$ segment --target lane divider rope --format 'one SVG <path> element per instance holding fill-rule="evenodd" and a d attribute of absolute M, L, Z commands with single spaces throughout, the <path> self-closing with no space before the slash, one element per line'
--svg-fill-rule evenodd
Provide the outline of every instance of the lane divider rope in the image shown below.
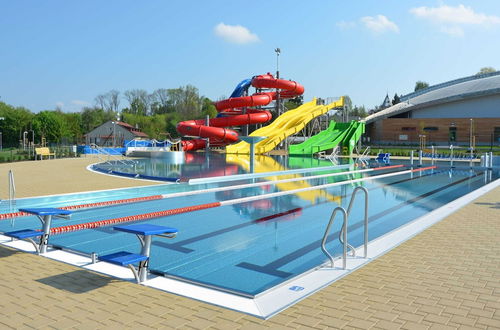
<path fill-rule="evenodd" d="M 373 179 L 377 179 L 427 170 L 437 168 L 437 166 L 430 166 L 421 168 L 385 174 L 357 179 L 346 182 L 345 181 L 292 190 L 255 196 L 234 199 L 225 201 L 210 203 L 196 205 L 149 213 L 111 219 L 79 224 L 56 227 L 51 229 L 51 234 L 57 234 L 87 229 L 91 229 L 106 226 L 127 222 L 144 220 L 186 213 L 212 208 L 269 198 L 305 191 L 327 188 L 344 184 L 364 181 Z"/>
<path fill-rule="evenodd" d="M 107 206 L 123 204 L 134 203 L 146 201 L 156 200 L 163 199 L 163 195 L 151 195 L 153 196 L 140 197 L 125 199 L 109 201 L 100 202 L 75 205 L 59 207 L 59 209 L 66 210 L 77 210 L 82 209 L 103 207 Z M 31 214 L 24 212 L 14 212 L 10 213 L 0 214 L 0 220 L 8 219 L 18 217 L 31 216 Z"/>
<path fill-rule="evenodd" d="M 59 207 L 60 209 L 67 210 L 77 210 L 117 205 L 134 203 L 162 199 L 188 196 L 206 193 L 211 193 L 221 191 L 227 191 L 269 185 L 298 181 L 305 181 L 313 179 L 360 173 L 405 167 L 403 165 L 393 165 L 389 166 L 386 166 L 361 170 L 357 170 L 344 172 L 323 174 L 314 176 L 302 177 L 286 179 L 245 184 L 226 187 L 222 187 L 205 189 L 200 190 L 158 195 L 117 200 L 76 205 Z M 17 217 L 30 216 L 30 214 L 23 212 L 15 212 L 11 213 L 0 214 L 0 220 L 15 218 Z M 278 176 L 284 176 L 282 174 Z"/>

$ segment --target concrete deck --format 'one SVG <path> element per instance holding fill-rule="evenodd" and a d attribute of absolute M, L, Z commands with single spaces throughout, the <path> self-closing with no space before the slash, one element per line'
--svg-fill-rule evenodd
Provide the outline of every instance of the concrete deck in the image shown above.
<path fill-rule="evenodd" d="M 496 188 L 457 211 L 452 215 L 364 267 L 268 320 L 263 320 L 131 283 L 121 281 L 35 255 L 19 252 L 0 245 L 0 328 L 66 329 L 123 328 L 249 329 L 270 328 L 276 329 L 295 328 L 325 329 L 329 328 L 362 329 L 374 328 L 393 329 L 500 329 L 500 188 Z M 108 181 L 105 176 L 97 181 Z"/>

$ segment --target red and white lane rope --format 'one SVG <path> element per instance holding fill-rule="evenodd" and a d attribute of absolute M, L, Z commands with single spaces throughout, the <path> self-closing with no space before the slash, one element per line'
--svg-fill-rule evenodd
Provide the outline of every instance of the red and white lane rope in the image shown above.
<path fill-rule="evenodd" d="M 369 177 L 351 180 L 349 182 L 344 181 L 304 188 L 303 188 L 249 197 L 240 198 L 218 202 L 190 206 L 155 212 L 137 215 L 79 224 L 57 227 L 51 229 L 51 234 L 56 234 L 87 229 L 89 229 L 112 225 L 126 222 L 139 221 L 156 218 L 179 214 L 192 212 L 200 210 L 213 208 L 241 203 L 292 194 L 300 192 L 328 188 L 348 183 L 352 183 L 375 179 L 379 179 L 437 168 L 437 166 L 431 166 L 422 168 L 396 172 Z"/>
<path fill-rule="evenodd" d="M 134 203 L 155 200 L 170 198 L 190 196 L 207 193 L 212 193 L 220 191 L 227 191 L 261 186 L 300 181 L 304 181 L 313 179 L 346 175 L 357 173 L 361 173 L 391 169 L 403 167 L 405 165 L 393 165 L 391 166 L 387 166 L 367 169 L 325 174 L 319 175 L 278 180 L 269 181 L 246 184 L 237 185 L 226 187 L 211 188 L 207 189 L 174 193 L 156 195 L 126 199 L 117 200 L 83 204 L 59 207 L 60 209 L 67 210 L 76 210 L 93 208 L 117 205 Z M 30 214 L 23 212 L 14 212 L 10 213 L 0 214 L 0 220 L 26 216 L 30 216 Z"/>
<path fill-rule="evenodd" d="M 148 201 L 161 199 L 165 198 L 161 195 L 151 195 L 153 196 L 140 197 L 125 199 L 109 201 L 100 202 L 75 205 L 59 207 L 59 209 L 66 210 L 75 210 L 82 209 L 103 207 L 107 206 L 123 204 L 134 203 Z M 11 213 L 0 214 L 0 220 L 4 219 L 8 219 L 17 217 L 30 216 L 30 214 L 23 212 L 13 212 Z"/>

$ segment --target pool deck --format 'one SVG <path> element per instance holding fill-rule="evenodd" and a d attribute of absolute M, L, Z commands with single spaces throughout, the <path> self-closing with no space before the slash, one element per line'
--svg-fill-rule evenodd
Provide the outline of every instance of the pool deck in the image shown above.
<path fill-rule="evenodd" d="M 295 328 L 325 329 L 329 328 L 362 329 L 374 328 L 391 329 L 500 329 L 500 186 L 453 213 L 435 225 L 367 265 L 268 320 L 262 320 L 257 318 L 98 274 L 46 258 L 0 246 L 0 328 L 66 329 L 123 328 L 251 329 L 268 328 L 278 329 Z M 50 160 L 52 170 L 31 180 L 31 186 L 60 180 L 62 171 L 72 172 L 72 178 L 98 181 L 100 186 L 89 185 L 90 190 L 121 187 L 120 185 L 144 185 L 145 183 L 119 178 L 112 178 L 93 173 L 83 174 L 82 166 L 85 162 L 81 160 Z M 31 161 L 26 164 L 10 164 L 15 173 L 19 198 L 21 193 L 18 176 L 21 165 L 30 173 Z M 44 190 L 45 194 L 62 193 L 52 184 Z M 83 182 L 72 186 L 81 191 L 88 184 Z"/>

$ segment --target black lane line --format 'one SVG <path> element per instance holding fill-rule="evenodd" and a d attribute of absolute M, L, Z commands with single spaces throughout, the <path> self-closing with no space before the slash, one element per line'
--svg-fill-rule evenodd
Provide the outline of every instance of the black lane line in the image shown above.
<path fill-rule="evenodd" d="M 196 250 L 183 246 L 193 243 L 206 239 L 214 237 L 218 235 L 224 234 L 231 231 L 243 228 L 249 226 L 254 225 L 253 221 L 247 222 L 229 227 L 227 227 L 208 233 L 204 234 L 180 241 L 173 243 L 168 243 L 160 241 L 153 241 L 153 245 L 162 247 L 177 251 L 183 253 L 190 253 Z M 415 177 L 401 180 L 384 185 L 378 185 L 368 190 L 380 189 L 378 188 L 414 180 L 428 176 L 443 173 L 441 172 L 434 172 Z M 313 204 L 303 207 L 303 209 L 316 206 L 323 203 Z M 325 203 L 330 201 L 325 201 Z"/>
<path fill-rule="evenodd" d="M 321 244 L 321 240 L 318 240 L 276 260 L 263 266 L 258 265 L 245 262 L 240 263 L 236 266 L 255 271 L 284 278 L 291 276 L 294 274 L 277 270 L 281 267 L 309 252 L 319 248 Z M 385 210 L 369 218 L 369 222 L 374 221 L 407 205 L 410 205 L 426 197 L 430 196 L 443 190 L 468 180 L 484 174 L 484 172 L 462 179 L 418 196 Z M 336 238 L 340 232 L 338 231 L 328 236 L 327 242 L 329 242 Z M 349 230 L 355 230 L 365 225 L 361 222 L 354 225 Z"/>

